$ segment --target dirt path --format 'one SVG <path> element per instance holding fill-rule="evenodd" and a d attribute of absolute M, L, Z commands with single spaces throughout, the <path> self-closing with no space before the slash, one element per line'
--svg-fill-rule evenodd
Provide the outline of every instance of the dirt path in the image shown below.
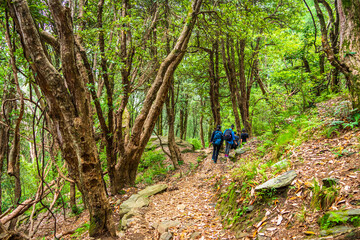
<path fill-rule="evenodd" d="M 216 204 L 216 189 L 214 189 L 214 185 L 218 176 L 229 168 L 233 163 L 222 163 L 214 164 L 211 160 L 211 150 L 207 149 L 208 156 L 201 162 L 196 170 L 187 176 L 182 178 L 177 182 L 170 185 L 170 189 L 164 193 L 155 195 L 150 198 L 151 202 L 147 208 L 143 208 L 140 216 L 130 224 L 130 228 L 124 233 L 121 239 L 159 239 L 160 233 L 156 228 L 159 223 L 166 221 L 178 221 L 180 224 L 169 229 L 174 239 L 235 239 L 234 235 L 228 230 L 224 230 L 220 219 L 215 208 Z"/>

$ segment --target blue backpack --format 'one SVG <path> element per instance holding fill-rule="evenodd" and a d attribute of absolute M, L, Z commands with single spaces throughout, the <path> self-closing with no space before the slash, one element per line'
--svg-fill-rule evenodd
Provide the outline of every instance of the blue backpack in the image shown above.
<path fill-rule="evenodd" d="M 214 136 L 213 143 L 215 145 L 220 145 L 222 141 L 222 135 L 223 135 L 221 131 L 216 131 Z"/>

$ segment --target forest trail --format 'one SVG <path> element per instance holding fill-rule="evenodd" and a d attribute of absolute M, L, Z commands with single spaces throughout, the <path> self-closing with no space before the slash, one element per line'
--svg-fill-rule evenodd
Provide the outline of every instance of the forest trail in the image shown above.
<path fill-rule="evenodd" d="M 233 163 L 229 161 L 224 163 L 224 158 L 215 165 L 210 158 L 212 153 L 210 149 L 206 149 L 207 156 L 192 173 L 179 179 L 176 183 L 165 182 L 170 186 L 168 190 L 163 193 L 150 197 L 151 202 L 149 206 L 141 209 L 141 214 L 132 221 L 128 229 L 122 233 L 121 239 L 159 239 L 162 232 L 161 228 L 159 224 L 169 221 L 173 221 L 175 226 L 169 228 L 169 232 L 173 235 L 173 239 L 235 239 L 234 234 L 228 230 L 224 230 L 223 226 L 215 208 L 217 199 L 214 186 L 220 175 L 227 171 Z M 196 160 L 196 155 L 192 155 L 192 160 Z"/>
<path fill-rule="evenodd" d="M 177 226 L 169 229 L 175 239 L 300 239 L 316 237 L 326 234 L 319 224 L 319 220 L 327 211 L 336 211 L 342 209 L 358 209 L 360 201 L 360 174 L 358 161 L 359 157 L 359 144 L 360 132 L 356 130 L 340 130 L 330 138 L 318 133 L 324 130 L 320 127 L 304 142 L 298 146 L 289 146 L 284 155 L 289 162 L 289 166 L 274 175 L 274 168 L 268 167 L 263 175 L 259 174 L 253 180 L 254 187 L 289 170 L 296 170 L 297 176 L 286 192 L 275 194 L 270 201 L 263 202 L 254 195 L 253 200 L 254 209 L 249 216 L 251 220 L 258 219 L 250 225 L 248 221 L 240 222 L 241 227 L 236 233 L 229 230 L 224 230 L 218 211 L 215 207 L 219 197 L 219 192 L 224 190 L 227 186 L 233 182 L 232 170 L 259 158 L 255 156 L 258 142 L 253 139 L 248 145 L 252 150 L 242 154 L 235 163 L 230 162 L 217 164 L 213 164 L 211 160 L 211 149 L 206 150 L 207 156 L 197 169 L 191 174 L 182 178 L 171 186 L 168 191 L 151 197 L 151 203 L 143 212 L 143 218 L 134 222 L 121 239 L 161 239 L 157 225 L 162 222 L 171 220 L 180 222 Z M 338 180 L 333 204 L 325 209 L 314 207 L 312 202 L 314 194 L 319 194 L 314 186 L 315 182 L 323 186 L 322 179 L 333 178 Z M 319 117 L 321 122 L 328 124 L 335 120 L 327 115 L 339 104 L 340 99 L 334 99 L 317 105 Z M 271 152 L 260 159 L 260 165 L 271 161 Z M 216 183 L 222 176 L 221 187 L 215 189 Z M 331 239 L 342 239 L 342 233 L 338 233 Z M 240 204 L 242 196 L 238 195 L 237 199 Z"/>
<path fill-rule="evenodd" d="M 253 138 L 246 146 L 248 150 L 234 161 L 223 162 L 223 153 L 220 153 L 218 163 L 214 164 L 211 160 L 212 148 L 192 153 L 185 153 L 183 169 L 185 174 L 181 177 L 169 176 L 156 184 L 167 183 L 168 189 L 164 192 L 151 196 L 149 206 L 141 208 L 136 216 L 132 217 L 124 231 L 119 232 L 119 239 L 133 240 L 154 239 L 257 239 L 300 239 L 318 237 L 321 233 L 319 219 L 328 211 L 335 211 L 341 209 L 358 209 L 360 205 L 360 180 L 359 149 L 360 130 L 341 130 L 331 137 L 315 133 L 324 130 L 320 127 L 305 141 L 298 146 L 288 146 L 282 158 L 290 162 L 289 166 L 274 174 L 275 169 L 271 166 L 267 168 L 261 174 L 257 174 L 252 180 L 250 204 L 255 208 L 251 213 L 243 214 L 244 220 L 230 227 L 237 228 L 236 232 L 226 229 L 218 212 L 218 206 L 220 194 L 226 193 L 227 186 L 235 182 L 232 171 L 256 160 L 255 168 L 261 169 L 261 165 L 272 161 L 273 153 L 269 152 L 262 157 L 257 156 L 257 148 L 260 142 Z M 296 170 L 297 176 L 289 188 L 285 192 L 277 193 L 266 202 L 262 202 L 253 191 L 256 186 L 289 170 Z M 338 178 L 337 194 L 332 205 L 326 209 L 317 209 L 312 206 L 314 191 L 314 181 L 321 185 L 324 178 Z M 335 99 L 317 105 L 320 121 L 326 124 L 333 121 L 326 113 L 339 104 L 340 99 Z M 113 206 L 115 217 L 119 212 L 119 205 L 133 194 L 141 190 L 144 186 L 126 189 L 126 193 L 112 198 L 111 202 Z M 87 211 L 71 224 L 81 226 L 87 220 Z M 90 239 L 84 231 L 80 236 L 67 235 L 63 239 Z M 242 208 L 243 196 L 239 193 L 236 197 L 237 208 Z M 43 229 L 52 229 L 51 223 L 43 226 Z M 166 228 L 171 235 L 162 235 Z M 337 235 L 333 239 L 343 239 Z M 170 225 L 168 230 L 165 223 Z M 118 216 L 115 222 L 119 223 Z M 200 158 L 204 160 L 198 162 Z"/>

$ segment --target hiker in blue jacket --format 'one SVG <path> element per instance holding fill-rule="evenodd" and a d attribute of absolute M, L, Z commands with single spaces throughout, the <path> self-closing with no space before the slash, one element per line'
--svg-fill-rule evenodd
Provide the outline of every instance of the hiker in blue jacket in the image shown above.
<path fill-rule="evenodd" d="M 232 123 L 231 128 L 225 130 L 223 135 L 223 139 L 224 139 L 226 144 L 225 153 L 225 157 L 228 158 L 229 156 L 229 152 L 231 148 L 234 143 L 235 137 L 233 130 L 234 129 L 234 125 Z"/>
<path fill-rule="evenodd" d="M 212 142 L 213 146 L 213 150 L 212 161 L 215 163 L 217 163 L 217 160 L 220 149 L 223 141 L 222 137 L 223 135 L 221 130 L 221 126 L 219 124 L 216 129 L 212 134 L 210 142 L 210 145 Z"/>

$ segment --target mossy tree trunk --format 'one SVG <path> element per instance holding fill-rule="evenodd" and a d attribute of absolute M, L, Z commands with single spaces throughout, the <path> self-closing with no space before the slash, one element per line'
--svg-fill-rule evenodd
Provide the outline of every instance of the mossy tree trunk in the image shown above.
<path fill-rule="evenodd" d="M 16 0 L 7 2 L 23 44 L 24 53 L 29 63 L 48 105 L 50 117 L 63 155 L 68 164 L 69 171 L 76 179 L 78 186 L 85 196 L 90 216 L 90 223 L 89 236 L 95 236 L 110 235 L 115 237 L 115 230 L 112 218 L 112 214 L 106 194 L 94 136 L 92 131 L 93 127 L 89 94 L 85 84 L 89 82 L 88 75 L 84 73 L 83 63 L 78 58 L 80 46 L 73 33 L 72 22 L 69 8 L 63 6 L 59 0 L 50 0 L 48 4 L 59 36 L 58 43 L 60 51 L 62 75 L 49 60 L 47 50 L 44 46 L 39 32 L 31 14 L 27 1 L 23 0 Z"/>

